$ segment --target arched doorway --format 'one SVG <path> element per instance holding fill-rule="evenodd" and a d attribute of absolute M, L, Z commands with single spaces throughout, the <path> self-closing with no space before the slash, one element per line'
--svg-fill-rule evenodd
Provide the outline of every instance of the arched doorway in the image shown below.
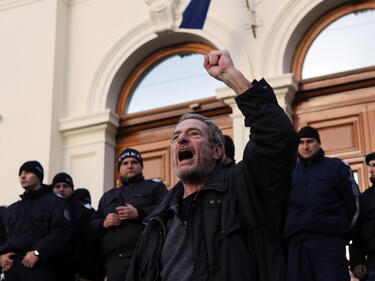
<path fill-rule="evenodd" d="M 322 145 L 328 156 L 338 157 L 348 162 L 356 175 L 359 186 L 363 190 L 368 187 L 368 176 L 364 157 L 367 153 L 375 151 L 375 102 L 375 55 L 373 51 L 375 47 L 375 41 L 369 33 L 375 26 L 375 1 L 362 1 L 344 5 L 329 12 L 315 23 L 308 31 L 301 41 L 296 51 L 293 62 L 292 71 L 301 81 L 300 87 L 293 104 L 294 122 L 296 130 L 305 125 L 311 125 L 318 129 L 322 139 Z"/>
<path fill-rule="evenodd" d="M 214 89 L 224 85 L 216 84 L 215 80 L 199 70 L 193 70 L 189 75 L 190 64 L 194 69 L 196 65 L 202 66 L 203 62 L 202 56 L 214 49 L 210 46 L 199 43 L 185 43 L 164 48 L 155 52 L 146 58 L 134 69 L 125 82 L 117 103 L 117 113 L 120 117 L 120 125 L 116 138 L 115 159 L 125 147 L 131 147 L 137 149 L 142 154 L 144 165 L 144 177 L 149 178 L 160 178 L 169 188 L 177 182 L 170 163 L 170 137 L 177 121 L 182 114 L 195 112 L 209 117 L 222 129 L 224 133 L 232 136 L 232 121 L 229 115 L 232 109 L 216 99 Z M 118 185 L 118 174 L 116 169 L 115 176 L 116 185 Z M 168 84 L 169 88 L 164 88 L 162 84 Z M 163 75 L 157 76 L 158 70 Z M 182 69 L 182 75 L 177 74 Z"/>

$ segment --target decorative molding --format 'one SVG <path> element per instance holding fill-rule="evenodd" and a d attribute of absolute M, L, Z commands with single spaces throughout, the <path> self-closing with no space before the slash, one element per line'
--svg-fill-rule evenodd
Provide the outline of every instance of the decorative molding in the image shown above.
<path fill-rule="evenodd" d="M 285 111 L 288 115 L 291 120 L 293 114 L 292 105 L 294 98 L 299 86 L 299 80 L 293 73 L 288 73 L 283 75 L 267 78 L 268 83 L 270 84 L 273 89 L 279 104 Z"/>
<path fill-rule="evenodd" d="M 38 2 L 45 1 L 47 0 L 0 0 L 0 12 L 3 11 L 12 9 L 28 5 Z M 70 6 L 82 3 L 83 2 L 93 1 L 91 0 L 57 0 L 68 6 Z"/>
<path fill-rule="evenodd" d="M 262 66 L 262 72 L 264 76 L 276 76 L 289 71 L 288 63 L 291 64 L 292 56 L 294 50 L 288 45 L 292 39 L 296 46 L 297 42 L 302 39 L 303 33 L 299 34 L 302 26 L 306 26 L 312 24 L 318 17 L 334 7 L 348 1 L 338 0 L 325 1 L 323 0 L 290 0 L 280 11 L 272 24 L 266 37 L 263 46 L 261 57 L 264 58 L 264 63 Z M 315 9 L 318 5 L 321 5 L 318 14 Z"/>
<path fill-rule="evenodd" d="M 107 100 L 111 84 L 117 72 L 129 56 L 136 51 L 139 47 L 155 38 L 157 36 L 151 31 L 152 27 L 150 22 L 145 22 L 138 25 L 122 36 L 122 37 L 111 49 L 104 57 L 97 69 L 92 80 L 89 91 L 86 108 L 87 112 L 91 113 L 104 110 L 107 108 Z"/>
<path fill-rule="evenodd" d="M 36 2 L 45 1 L 43 0 L 4 0 L 0 1 L 0 11 L 3 11 L 20 7 L 28 5 L 33 3 Z"/>
<path fill-rule="evenodd" d="M 246 2 L 246 6 L 248 10 L 249 18 L 249 23 L 246 23 L 245 26 L 246 29 L 250 29 L 252 32 L 254 38 L 256 38 L 256 29 L 263 24 L 263 20 L 258 18 L 258 16 L 256 12 L 257 6 L 262 3 L 262 1 L 250 0 L 245 0 Z"/>
<path fill-rule="evenodd" d="M 105 124 L 110 125 L 116 128 L 119 126 L 119 116 L 108 109 L 105 111 L 88 115 L 70 118 L 64 118 L 59 121 L 59 131 L 62 133 L 72 132 L 72 131 L 85 129 L 96 126 Z"/>
<path fill-rule="evenodd" d="M 86 107 L 87 113 L 102 111 L 109 107 L 114 111 L 116 105 L 114 102 L 114 107 L 109 106 L 110 100 L 116 98 L 110 95 L 110 89 L 115 76 L 120 68 L 133 53 L 144 45 L 158 37 L 153 31 L 152 21 L 146 21 L 136 26 L 127 33 L 123 35 L 121 39 L 116 43 L 104 57 L 97 69 L 91 82 L 88 95 Z M 253 74 L 250 55 L 243 39 L 238 35 L 236 31 L 229 28 L 221 22 L 209 17 L 207 17 L 204 30 L 186 29 L 183 33 L 189 33 L 204 38 L 206 42 L 211 42 L 213 46 L 222 49 L 228 48 L 226 42 L 237 42 L 236 46 L 232 47 L 232 53 L 237 55 L 231 57 L 234 61 L 238 61 L 237 67 L 247 76 L 251 78 Z"/>
<path fill-rule="evenodd" d="M 155 33 L 159 33 L 169 31 L 173 31 L 176 29 L 175 22 L 176 0 L 143 0 L 149 7 L 149 14 Z"/>

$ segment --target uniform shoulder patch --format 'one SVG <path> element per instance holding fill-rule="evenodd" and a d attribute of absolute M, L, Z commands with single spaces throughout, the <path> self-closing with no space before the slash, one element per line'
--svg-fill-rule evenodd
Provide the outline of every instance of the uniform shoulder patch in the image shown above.
<path fill-rule="evenodd" d="M 70 212 L 66 209 L 64 209 L 64 217 L 67 221 L 71 221 L 71 219 Z"/>

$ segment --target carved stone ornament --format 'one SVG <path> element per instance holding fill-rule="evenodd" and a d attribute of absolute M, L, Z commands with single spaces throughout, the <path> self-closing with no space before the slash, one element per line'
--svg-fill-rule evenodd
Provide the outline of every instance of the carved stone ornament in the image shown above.
<path fill-rule="evenodd" d="M 162 32 L 175 30 L 175 16 L 176 0 L 143 0 L 149 7 L 149 15 L 154 27 L 155 33 L 160 33 Z"/>
<path fill-rule="evenodd" d="M 245 0 L 246 2 L 246 6 L 248 10 L 249 18 L 249 23 L 246 23 L 244 28 L 251 29 L 252 33 L 254 38 L 256 38 L 256 28 L 263 24 L 263 21 L 257 17 L 256 9 L 259 4 L 263 2 L 262 1 L 252 0 Z"/>

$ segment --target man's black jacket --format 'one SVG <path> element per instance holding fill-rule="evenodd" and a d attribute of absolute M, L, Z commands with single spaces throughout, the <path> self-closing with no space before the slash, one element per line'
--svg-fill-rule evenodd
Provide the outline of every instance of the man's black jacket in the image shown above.
<path fill-rule="evenodd" d="M 49 261 L 58 254 L 62 252 L 69 244 L 71 226 L 69 210 L 67 210 L 65 200 L 55 195 L 48 187 L 43 185 L 38 191 L 26 192 L 20 197 L 23 198 L 5 209 L 1 222 L 5 231 L 3 241 L 0 241 L 0 254 L 11 252 L 23 254 L 31 250 L 38 250 L 40 254 L 40 262 Z"/>
<path fill-rule="evenodd" d="M 352 272 L 357 265 L 366 265 L 368 271 L 375 271 L 375 186 L 373 185 L 360 195 L 360 202 L 361 210 L 358 225 L 354 234 L 352 244 L 349 245 L 350 255 L 350 265 Z"/>
<path fill-rule="evenodd" d="M 286 280 L 286 268 L 281 248 L 282 232 L 285 211 L 290 189 L 291 173 L 295 163 L 298 138 L 288 118 L 278 105 L 272 89 L 265 81 L 253 82 L 253 87 L 235 99 L 245 118 L 245 125 L 251 127 L 250 140 L 245 148 L 243 160 L 230 170 L 217 166 L 210 176 L 206 185 L 197 192 L 191 209 L 189 222 L 193 247 L 194 281 L 211 280 L 236 281 L 240 280 L 277 281 Z M 126 281 L 141 281 L 158 280 L 160 269 L 158 263 L 164 239 L 166 222 L 172 213 L 169 209 L 184 186 L 179 182 L 170 192 L 159 208 L 146 219 L 147 224 L 138 245 Z"/>
<path fill-rule="evenodd" d="M 135 246 L 144 227 L 141 221 L 155 209 L 166 195 L 167 191 L 166 187 L 162 182 L 154 180 L 145 180 L 141 174 L 124 183 L 120 188 L 114 188 L 104 193 L 100 200 L 98 210 L 89 224 L 90 231 L 101 237 L 103 242 L 102 249 L 103 254 L 106 259 L 117 258 L 128 258 L 130 260 Z M 138 210 L 139 219 L 123 221 L 120 226 L 107 229 L 103 227 L 104 220 L 109 213 L 116 213 L 116 207 L 123 206 L 127 204 L 131 204 Z"/>

